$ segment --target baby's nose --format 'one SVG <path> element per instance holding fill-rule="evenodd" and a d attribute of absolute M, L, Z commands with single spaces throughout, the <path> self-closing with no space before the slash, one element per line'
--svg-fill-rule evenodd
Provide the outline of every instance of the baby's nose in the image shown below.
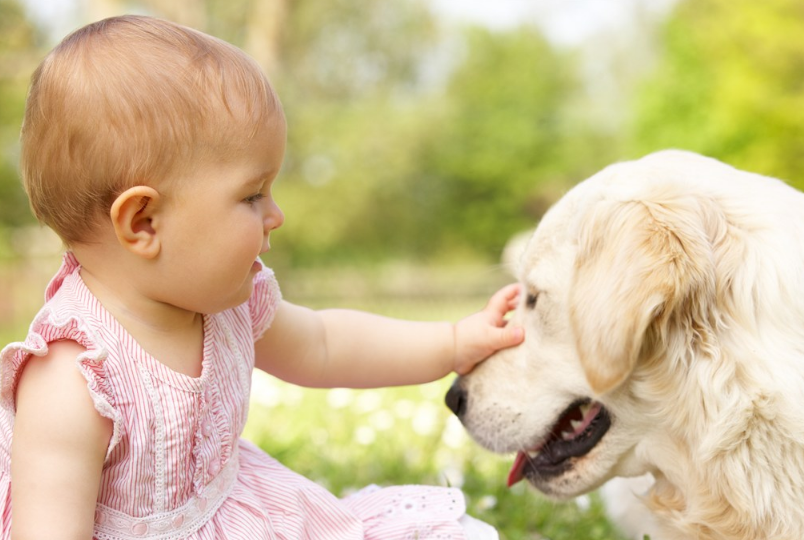
<path fill-rule="evenodd" d="M 265 217 L 264 224 L 266 232 L 279 228 L 284 223 L 285 217 L 282 211 L 276 203 L 272 202 Z"/>

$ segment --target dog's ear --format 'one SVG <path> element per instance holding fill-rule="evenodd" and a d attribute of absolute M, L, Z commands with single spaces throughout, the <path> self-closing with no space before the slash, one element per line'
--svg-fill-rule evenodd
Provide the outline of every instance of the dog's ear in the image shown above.
<path fill-rule="evenodd" d="M 697 295 L 709 294 L 706 289 L 714 290 L 714 272 L 710 243 L 703 223 L 700 204 L 689 196 L 660 202 L 634 201 L 604 201 L 597 203 L 583 219 L 579 231 L 579 246 L 570 301 L 570 314 L 581 363 L 591 388 L 598 395 L 614 390 L 631 374 L 641 354 L 647 354 L 646 347 L 661 344 L 668 330 L 667 325 L 675 311 L 690 309 L 690 300 Z"/>

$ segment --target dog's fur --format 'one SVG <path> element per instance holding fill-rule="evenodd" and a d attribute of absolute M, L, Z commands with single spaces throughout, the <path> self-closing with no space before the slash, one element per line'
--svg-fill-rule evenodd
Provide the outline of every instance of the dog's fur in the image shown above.
<path fill-rule="evenodd" d="M 587 454 L 569 459 L 560 474 L 545 476 L 529 468 L 523 474 L 543 492 L 561 499 L 596 489 L 612 477 L 651 473 L 656 480 L 642 500 L 652 511 L 660 529 L 650 532 L 653 539 L 740 540 L 804 540 L 804 195 L 780 181 L 734 169 L 715 160 L 680 151 L 664 151 L 637 161 L 613 165 L 573 188 L 544 217 L 526 247 L 517 269 L 525 297 L 512 318 L 527 330 L 523 345 L 499 352 L 453 386 L 462 392 L 461 420 L 478 443 L 500 453 L 538 448 L 568 405 L 588 396 L 606 407 L 612 426 Z"/>

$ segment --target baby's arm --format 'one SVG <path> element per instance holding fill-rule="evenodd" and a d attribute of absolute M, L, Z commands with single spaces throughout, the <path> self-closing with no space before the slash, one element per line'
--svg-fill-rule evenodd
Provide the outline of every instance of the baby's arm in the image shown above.
<path fill-rule="evenodd" d="M 515 306 L 519 285 L 511 285 L 498 291 L 483 310 L 467 317 L 456 324 L 445 323 L 404 321 L 351 310 L 331 310 L 315 311 L 285 302 L 280 304 L 272 326 L 256 344 L 256 366 L 284 380 L 305 386 L 366 388 L 425 383 L 438 379 L 453 371 L 464 374 L 496 350 L 518 344 L 523 340 L 522 329 L 505 324 L 504 315 Z"/>
<path fill-rule="evenodd" d="M 85 380 L 78 370 L 75 360 L 85 349 L 73 341 L 54 342 L 45 357 L 31 356 L 21 375 L 16 394 L 17 409 L 13 431 L 11 464 L 12 486 L 12 538 L 16 540 L 49 538 L 89 540 L 93 535 L 94 515 L 103 464 L 112 431 L 111 421 L 101 416 L 94 408 Z"/>

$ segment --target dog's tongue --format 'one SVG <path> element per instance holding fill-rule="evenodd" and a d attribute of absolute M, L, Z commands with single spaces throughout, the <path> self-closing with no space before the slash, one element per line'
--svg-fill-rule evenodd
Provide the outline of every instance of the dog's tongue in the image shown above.
<path fill-rule="evenodd" d="M 524 478 L 523 471 L 525 465 L 528 459 L 528 453 L 521 451 L 517 453 L 517 454 L 507 479 L 507 486 L 510 487 L 522 480 Z"/>

